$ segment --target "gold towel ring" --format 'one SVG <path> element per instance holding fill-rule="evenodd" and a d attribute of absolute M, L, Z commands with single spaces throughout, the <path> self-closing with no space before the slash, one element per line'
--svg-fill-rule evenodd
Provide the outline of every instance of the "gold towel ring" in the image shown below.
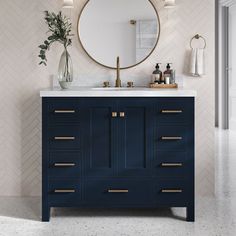
<path fill-rule="evenodd" d="M 207 45 L 206 42 L 205 38 L 198 34 L 194 35 L 196 36 L 193 36 L 190 42 L 190 46 L 192 50 L 193 49 L 192 42 L 194 39 L 202 39 L 204 42 L 204 47 L 200 49 L 205 49 Z"/>

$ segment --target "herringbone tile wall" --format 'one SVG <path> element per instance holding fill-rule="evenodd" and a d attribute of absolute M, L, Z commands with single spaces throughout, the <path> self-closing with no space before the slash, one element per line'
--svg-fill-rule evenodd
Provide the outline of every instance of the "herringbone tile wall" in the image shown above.
<path fill-rule="evenodd" d="M 50 87 L 52 77 L 56 74 L 59 58 L 63 48 L 59 45 L 53 47 L 48 55 L 48 67 L 38 67 L 38 46 L 45 37 L 46 28 L 43 19 L 43 10 L 59 11 L 61 6 L 61 0 L 0 0 L 0 76 L 1 81 L 0 92 L 0 195 L 12 195 L 23 196 L 40 195 L 41 187 L 41 104 L 39 96 L 40 89 Z M 156 62 L 173 62 L 178 74 L 183 77 L 186 88 L 197 90 L 198 94 L 196 107 L 196 194 L 207 195 L 214 193 L 214 0 L 177 0 L 177 6 L 174 10 L 168 11 L 163 8 L 163 0 L 153 0 L 160 14 L 161 22 L 161 38 L 155 51 L 149 59 L 135 68 L 122 72 L 123 80 L 134 80 L 136 84 L 142 85 L 147 84 Z M 70 50 L 74 64 L 75 76 L 80 85 L 93 86 L 98 85 L 105 79 L 113 79 L 115 72 L 98 66 L 85 55 L 75 35 L 73 46 Z M 185 75 L 188 60 L 186 56 L 189 49 L 189 40 L 196 32 L 204 35 L 207 41 L 207 74 L 202 78 L 192 78 Z M 76 6 L 72 12 L 64 12 L 72 15 L 75 34 L 78 15 L 86 0 L 74 0 Z"/>

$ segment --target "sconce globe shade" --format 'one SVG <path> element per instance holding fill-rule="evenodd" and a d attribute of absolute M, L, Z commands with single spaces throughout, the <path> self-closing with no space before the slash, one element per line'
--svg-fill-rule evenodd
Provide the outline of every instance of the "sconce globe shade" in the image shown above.
<path fill-rule="evenodd" d="M 175 1 L 176 0 L 165 0 L 164 8 L 174 8 L 176 6 Z"/>
<path fill-rule="evenodd" d="M 61 7 L 66 8 L 73 8 L 74 7 L 73 4 L 73 0 L 63 0 L 63 6 Z"/>

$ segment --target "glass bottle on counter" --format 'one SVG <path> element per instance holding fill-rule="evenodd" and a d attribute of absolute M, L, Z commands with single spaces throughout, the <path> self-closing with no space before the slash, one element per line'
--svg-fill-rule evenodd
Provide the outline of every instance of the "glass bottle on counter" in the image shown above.
<path fill-rule="evenodd" d="M 172 74 L 170 67 L 171 69 L 170 64 L 172 63 L 168 63 L 166 67 L 166 71 L 164 71 L 164 83 L 166 84 L 170 84 L 171 82 L 171 72 Z"/>
<path fill-rule="evenodd" d="M 167 63 L 166 70 L 164 73 L 164 78 L 165 84 L 175 84 L 175 72 L 173 69 L 172 70 L 170 65 L 173 63 Z"/>
<path fill-rule="evenodd" d="M 152 77 L 152 81 L 153 83 L 157 83 L 160 84 L 163 78 L 162 71 L 160 70 L 160 66 L 158 66 L 162 63 L 157 63 L 156 65 L 156 69 L 157 70 L 153 71 Z"/>

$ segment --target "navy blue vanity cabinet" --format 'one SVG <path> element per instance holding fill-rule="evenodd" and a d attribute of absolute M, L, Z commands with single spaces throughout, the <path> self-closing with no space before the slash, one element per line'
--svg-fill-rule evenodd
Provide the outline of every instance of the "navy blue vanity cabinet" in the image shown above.
<path fill-rule="evenodd" d="M 155 106 L 156 120 L 154 153 L 154 178 L 156 179 L 154 188 L 156 204 L 162 206 L 166 206 L 187 207 L 187 221 L 194 221 L 194 98 L 159 98 L 158 102 Z"/>
<path fill-rule="evenodd" d="M 90 177 L 115 176 L 115 158 L 116 152 L 115 148 L 117 124 L 117 120 L 116 119 L 118 115 L 116 102 L 112 99 L 88 99 L 83 99 L 81 110 L 81 118 L 83 137 L 83 142 L 82 147 L 84 159 L 84 167 L 85 177 Z"/>
<path fill-rule="evenodd" d="M 124 99 L 120 98 L 118 106 L 119 116 L 117 120 L 118 124 L 118 149 L 117 151 L 118 155 L 117 164 L 118 172 L 118 176 L 127 177 L 129 176 L 134 177 L 147 176 L 151 176 L 151 164 L 153 147 L 154 131 L 154 127 L 152 126 L 152 122 L 153 100 L 149 99 L 136 98 Z"/>
<path fill-rule="evenodd" d="M 89 98 L 72 97 L 60 98 L 51 98 L 44 97 L 42 102 L 43 124 L 43 152 L 42 161 L 43 166 L 42 221 L 49 221 L 51 207 L 93 207 L 146 208 L 169 207 L 187 207 L 187 221 L 194 221 L 194 98 L 189 97 L 163 98 L 124 98 L 120 97 L 114 98 L 103 98 L 99 97 Z"/>

